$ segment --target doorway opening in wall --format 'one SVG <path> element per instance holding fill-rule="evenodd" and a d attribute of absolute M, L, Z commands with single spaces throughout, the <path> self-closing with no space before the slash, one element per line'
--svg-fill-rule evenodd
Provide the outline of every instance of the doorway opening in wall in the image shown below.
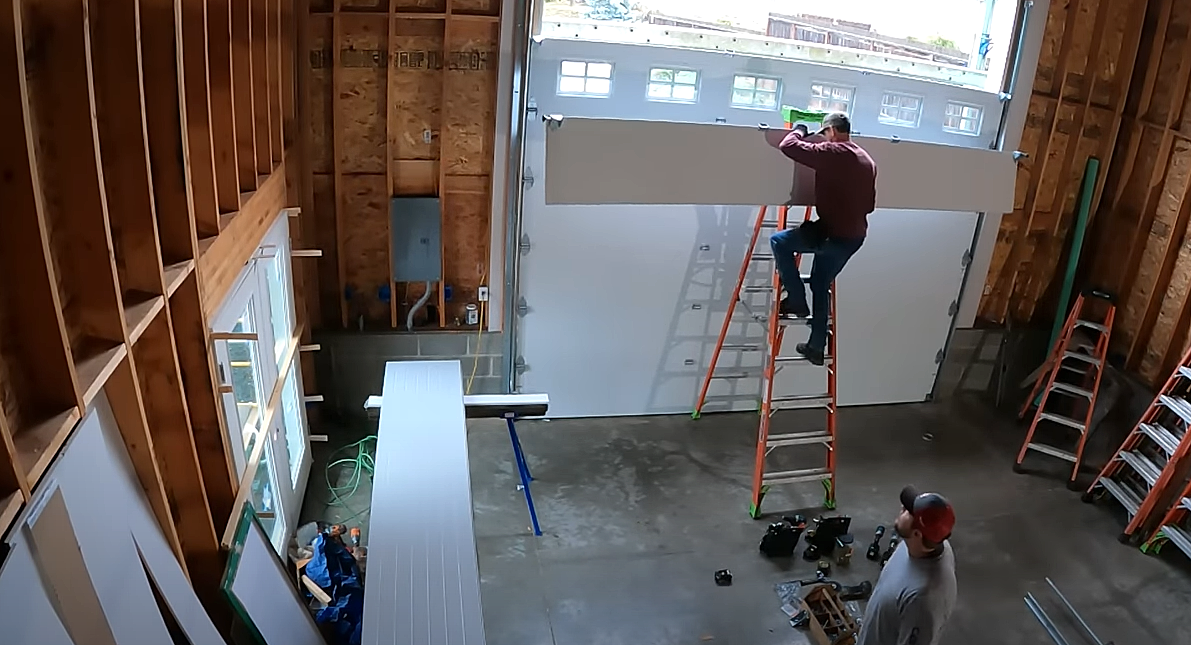
<path fill-rule="evenodd" d="M 840 0 L 830 3 L 809 0 L 538 0 L 541 37 L 644 44 L 716 50 L 833 64 L 853 68 L 875 70 L 999 93 L 1009 61 L 1020 0 Z"/>

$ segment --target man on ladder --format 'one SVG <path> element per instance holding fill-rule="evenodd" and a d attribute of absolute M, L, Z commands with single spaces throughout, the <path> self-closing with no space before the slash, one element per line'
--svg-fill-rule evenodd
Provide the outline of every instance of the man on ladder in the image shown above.
<path fill-rule="evenodd" d="M 867 231 L 867 215 L 875 210 L 877 166 L 868 153 L 850 138 L 850 118 L 844 113 L 831 113 L 822 121 L 822 128 L 813 141 L 807 140 L 808 130 L 803 124 L 791 130 L 770 130 L 766 132 L 767 141 L 791 159 L 815 170 L 815 206 L 819 219 L 794 228 L 776 231 L 770 241 L 781 284 L 787 292 L 778 309 L 783 317 L 805 318 L 811 315 L 811 332 L 807 343 L 797 343 L 796 351 L 814 365 L 823 365 L 827 339 L 830 302 L 829 288 L 851 257 L 863 244 Z M 797 253 L 813 253 L 815 257 L 809 282 L 814 306 L 812 315 L 795 261 Z"/>

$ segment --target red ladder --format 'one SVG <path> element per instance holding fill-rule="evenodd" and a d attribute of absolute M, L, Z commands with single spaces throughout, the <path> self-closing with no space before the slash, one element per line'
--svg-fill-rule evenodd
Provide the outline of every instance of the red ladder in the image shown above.
<path fill-rule="evenodd" d="M 824 360 L 827 370 L 827 392 L 822 394 L 783 396 L 773 397 L 773 382 L 781 364 L 807 361 L 801 355 L 781 356 L 781 349 L 785 328 L 791 324 L 804 324 L 803 320 L 783 320 L 779 315 L 781 289 L 772 253 L 758 253 L 757 245 L 762 229 L 786 230 L 788 223 L 788 206 L 779 207 L 777 221 L 765 220 L 769 208 L 763 205 L 759 210 L 746 255 L 705 376 L 692 415 L 697 420 L 701 415 L 713 380 L 749 378 L 748 372 L 717 373 L 716 369 L 722 351 L 764 352 L 764 363 L 761 375 L 760 420 L 758 432 L 749 513 L 754 518 L 760 517 L 761 502 L 771 485 L 821 481 L 825 490 L 824 507 L 835 509 L 836 377 L 835 363 L 836 347 L 834 316 L 836 309 L 835 284 L 831 285 L 828 337 Z M 749 309 L 741 295 L 745 293 L 769 293 L 768 314 L 751 314 L 752 321 L 766 324 L 767 329 L 765 346 L 753 344 L 727 345 L 725 341 L 738 303 Z M 826 451 L 824 467 L 766 472 L 766 457 L 774 448 L 821 445 Z M 826 429 L 770 435 L 772 417 L 779 410 L 821 408 L 826 409 Z M 771 286 L 745 286 L 753 263 L 764 263 L 772 280 Z M 806 207 L 803 222 L 810 221 L 812 208 Z M 795 258 L 795 266 L 800 268 L 802 257 L 799 253 Z M 810 276 L 802 274 L 802 289 Z"/>
<path fill-rule="evenodd" d="M 1014 468 L 1014 472 L 1023 472 L 1022 463 L 1030 450 L 1073 463 L 1068 487 L 1078 491 L 1077 479 L 1087 438 L 1091 428 L 1096 399 L 1104 368 L 1116 309 L 1109 294 L 1092 290 L 1079 295 L 1047 362 L 1049 369 L 1040 373 L 1030 394 L 1019 413 L 1019 418 L 1024 418 L 1034 402 L 1038 401 L 1037 410 L 1019 452 Z M 1079 434 L 1074 452 L 1033 440 L 1039 424 L 1044 422 L 1076 430 Z M 1085 295 L 1106 302 L 1106 311 L 1099 322 L 1087 319 L 1085 308 L 1087 304 Z M 1076 329 L 1089 329 L 1096 335 L 1089 354 L 1082 350 L 1074 345 Z M 1060 395 L 1077 410 L 1074 416 L 1068 413 L 1050 409 L 1056 401 L 1052 399 L 1052 395 Z"/>

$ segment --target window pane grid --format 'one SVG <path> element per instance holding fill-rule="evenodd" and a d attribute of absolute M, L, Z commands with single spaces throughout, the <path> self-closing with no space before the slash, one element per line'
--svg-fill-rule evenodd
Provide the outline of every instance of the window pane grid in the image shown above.
<path fill-rule="evenodd" d="M 981 127 L 983 109 L 979 106 L 953 102 L 948 102 L 946 107 L 943 128 L 946 131 L 961 134 L 978 135 Z"/>
<path fill-rule="evenodd" d="M 746 75 L 735 75 L 733 82 L 733 89 L 731 101 L 731 105 L 738 107 L 773 109 L 777 107 L 780 84 L 779 79 Z"/>
<path fill-rule="evenodd" d="M 882 105 L 878 119 L 880 123 L 909 127 L 918 127 L 921 115 L 922 103 L 921 97 L 893 92 L 885 92 L 882 97 Z"/>
<path fill-rule="evenodd" d="M 679 70 L 663 68 L 651 68 L 647 90 L 647 99 L 656 100 L 682 102 L 695 102 L 697 98 L 697 90 L 698 72 L 690 70 Z"/>
<path fill-rule="evenodd" d="M 558 94 L 597 96 L 606 96 L 610 95 L 613 66 L 609 63 L 588 62 L 580 61 L 562 61 L 558 85 Z"/>
<path fill-rule="evenodd" d="M 854 89 L 850 87 L 840 86 L 819 82 L 811 84 L 810 98 L 807 109 L 824 112 L 842 112 L 850 115 L 850 108 L 854 93 Z"/>

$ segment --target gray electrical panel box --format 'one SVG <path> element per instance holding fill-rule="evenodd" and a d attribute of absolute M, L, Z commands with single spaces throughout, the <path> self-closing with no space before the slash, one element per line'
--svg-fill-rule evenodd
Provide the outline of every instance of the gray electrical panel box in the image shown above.
<path fill-rule="evenodd" d="M 397 282 L 436 282 L 442 280 L 441 207 L 440 199 L 435 197 L 392 197 L 390 207 L 392 259 L 392 279 Z"/>

